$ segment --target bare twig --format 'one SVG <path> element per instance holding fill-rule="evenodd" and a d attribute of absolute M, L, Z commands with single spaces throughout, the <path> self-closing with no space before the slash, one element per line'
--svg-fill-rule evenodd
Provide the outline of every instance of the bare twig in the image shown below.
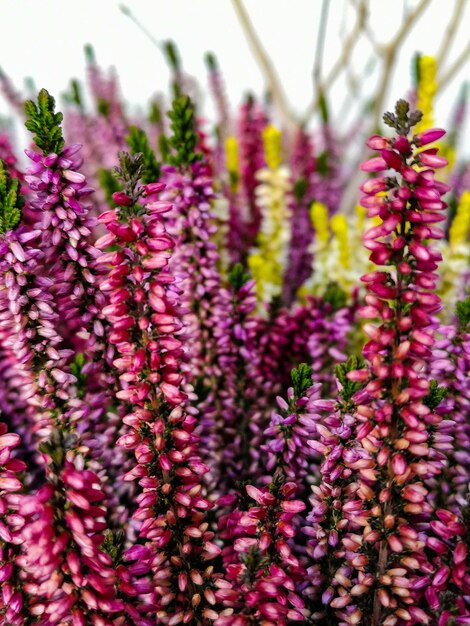
<path fill-rule="evenodd" d="M 385 101 L 400 47 L 412 29 L 414 25 L 429 4 L 431 0 L 421 0 L 414 9 L 410 9 L 404 18 L 401 26 L 391 41 L 387 44 L 383 46 L 383 65 L 382 74 L 376 92 L 377 96 L 374 104 L 373 125 L 373 129 L 378 126 L 382 114 Z M 357 188 L 363 179 L 365 175 L 358 170 L 350 179 L 344 191 L 339 209 L 341 213 L 348 214 L 354 206 L 357 195 Z"/>
<path fill-rule="evenodd" d="M 367 0 L 360 0 L 357 10 L 357 17 L 355 25 L 349 36 L 344 43 L 341 53 L 325 79 L 318 86 L 319 90 L 324 93 L 332 86 L 339 76 L 359 39 L 363 30 L 367 18 L 368 12 Z M 316 96 L 304 115 L 304 123 L 306 123 L 310 118 L 319 108 L 319 101 Z"/>
<path fill-rule="evenodd" d="M 317 41 L 313 71 L 313 78 L 314 90 L 317 90 L 321 81 L 322 67 L 325 38 L 326 36 L 329 5 L 329 0 L 323 0 L 320 20 L 317 37 Z"/>
<path fill-rule="evenodd" d="M 456 0 L 453 13 L 447 27 L 438 52 L 436 56 L 437 66 L 439 68 L 444 66 L 456 31 L 460 22 L 467 0 Z"/>
<path fill-rule="evenodd" d="M 470 42 L 462 51 L 458 57 L 442 76 L 438 77 L 438 88 L 436 96 L 440 95 L 445 88 L 458 72 L 465 64 L 470 58 Z"/>
<path fill-rule="evenodd" d="M 151 33 L 134 15 L 129 8 L 125 5 L 120 5 L 119 8 L 123 14 L 129 18 L 153 44 L 157 47 L 161 49 L 163 44 L 157 40 Z"/>
<path fill-rule="evenodd" d="M 284 126 L 290 129 L 295 125 L 295 121 L 289 107 L 288 102 L 277 74 L 272 63 L 263 46 L 255 30 L 248 14 L 241 0 L 232 0 L 233 5 L 254 55 L 261 69 L 272 97 L 274 103 L 282 119 L 281 120 Z"/>
<path fill-rule="evenodd" d="M 421 0 L 414 9 L 408 12 L 395 36 L 389 43 L 384 46 L 384 60 L 382 74 L 376 91 L 377 95 L 374 108 L 373 125 L 375 128 L 379 123 L 383 110 L 384 103 L 386 98 L 393 73 L 395 63 L 400 47 L 421 15 L 430 3 L 430 0 Z"/>

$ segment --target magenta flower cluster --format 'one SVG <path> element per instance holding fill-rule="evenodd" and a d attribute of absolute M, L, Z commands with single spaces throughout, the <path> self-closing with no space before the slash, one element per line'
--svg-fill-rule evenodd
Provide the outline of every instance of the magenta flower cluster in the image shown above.
<path fill-rule="evenodd" d="M 370 267 L 348 294 L 333 281 L 308 292 L 315 247 L 309 212 L 312 201 L 323 201 L 329 214 L 337 210 L 344 181 L 341 146 L 332 126 L 324 123 L 317 138 L 325 155 L 317 154 L 312 134 L 302 128 L 284 148 L 290 164 L 289 229 L 280 295 L 262 304 L 248 260 L 269 222 L 258 203 L 259 170 L 266 166 L 262 142 L 270 111 L 250 98 L 241 105 L 237 124 L 232 123 L 217 65 L 209 63 L 221 131 L 214 143 L 207 135 L 190 99 L 180 93 L 188 81 L 176 63 L 173 89 L 177 94 L 167 120 L 153 101 L 150 122 L 128 123 L 114 74 L 107 78 L 90 56 L 89 79 L 96 110 L 88 114 L 77 92 L 63 124 L 52 97 L 44 90 L 24 107 L 34 144 L 25 152 L 31 163 L 24 173 L 7 136 L 0 136 L 0 623 L 11 626 L 287 626 L 294 624 L 389 626 L 462 626 L 470 623 L 470 333 L 470 299 L 461 298 L 453 315 L 442 314 L 439 268 L 447 238 L 445 227 L 450 189 L 438 174 L 448 165 L 436 146 L 446 134 L 441 128 L 412 133 L 421 115 L 402 100 L 384 119 L 394 133 L 370 136 L 366 147 L 375 154 L 359 165 L 364 175 L 359 201 L 368 214 L 363 241 Z M 238 140 L 238 172 L 225 170 L 224 141 L 234 132 Z"/>

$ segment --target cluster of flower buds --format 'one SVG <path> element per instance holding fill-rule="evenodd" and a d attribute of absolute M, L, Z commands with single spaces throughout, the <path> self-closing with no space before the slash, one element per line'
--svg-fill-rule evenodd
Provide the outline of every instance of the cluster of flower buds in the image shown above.
<path fill-rule="evenodd" d="M 182 342 L 178 335 L 182 327 L 179 308 L 180 291 L 168 266 L 174 242 L 167 233 L 161 215 L 171 210 L 171 203 L 154 198 L 165 186 L 159 183 L 138 186 L 140 159 L 121 154 L 121 173 L 127 189 L 113 195 L 118 207 L 101 215 L 99 219 L 109 232 L 97 241 L 97 247 L 102 250 L 114 246 L 115 250 L 101 254 L 98 263 L 111 267 L 108 276 L 100 285 L 108 300 L 103 312 L 110 325 L 108 340 L 117 350 L 112 365 L 118 370 L 121 388 L 115 396 L 131 408 L 123 420 L 130 430 L 118 440 L 118 444 L 134 452 L 136 463 L 124 478 L 130 481 L 137 480 L 142 490 L 137 497 L 137 508 L 133 516 L 138 524 L 138 536 L 146 542 L 143 546 L 134 546 L 127 551 L 126 559 L 139 561 L 141 566 L 129 569 L 153 579 L 149 601 L 158 620 L 165 624 L 193 623 L 216 618 L 219 614 L 214 610 L 217 579 L 207 562 L 220 554 L 206 520 L 206 512 L 213 505 L 204 497 L 201 480 L 207 469 L 197 455 L 196 417 L 188 405 L 188 395 L 183 389 L 183 376 L 181 372 Z"/>
<path fill-rule="evenodd" d="M 221 589 L 221 597 L 230 609 L 215 621 L 216 626 L 245 626 L 261 623 L 266 626 L 283 625 L 292 622 L 302 622 L 305 618 L 304 601 L 295 589 L 306 573 L 290 546 L 290 541 L 295 535 L 293 519 L 306 508 L 303 502 L 294 498 L 298 486 L 293 482 L 287 482 L 280 471 L 267 488 L 258 488 L 252 485 L 246 485 L 246 494 L 228 519 L 223 520 L 223 530 L 221 537 L 233 543 L 233 550 L 226 551 L 224 562 L 227 580 L 231 585 L 231 589 Z"/>
<path fill-rule="evenodd" d="M 9 432 L 5 423 L 0 422 L 0 585 L 1 589 L 0 602 L 0 616 L 6 624 L 13 626 L 23 626 L 25 617 L 23 610 L 23 591 L 19 577 L 19 569 L 16 563 L 16 558 L 21 548 L 21 531 L 24 524 L 24 519 L 18 509 L 20 496 L 23 486 L 19 476 L 26 468 L 25 462 L 13 457 L 12 452 L 20 443 L 19 435 Z"/>

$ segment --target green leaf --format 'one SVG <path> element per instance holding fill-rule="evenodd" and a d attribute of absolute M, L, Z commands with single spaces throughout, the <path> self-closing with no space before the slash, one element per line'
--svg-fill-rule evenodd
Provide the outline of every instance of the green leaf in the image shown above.
<path fill-rule="evenodd" d="M 61 124 L 63 117 L 61 112 L 55 112 L 55 100 L 45 89 L 41 89 L 38 95 L 37 104 L 29 99 L 25 104 L 26 121 L 25 125 L 28 130 L 34 134 L 34 141 L 37 147 L 46 155 L 53 153 L 60 154 L 64 145 Z"/>
<path fill-rule="evenodd" d="M 173 41 L 169 40 L 163 44 L 163 50 L 166 58 L 171 68 L 176 71 L 179 71 L 181 67 L 180 59 L 178 49 L 176 45 Z"/>
<path fill-rule="evenodd" d="M 329 164 L 329 156 L 327 151 L 323 151 L 316 157 L 316 169 L 322 178 L 326 178 L 328 175 L 330 169 Z"/>
<path fill-rule="evenodd" d="M 103 168 L 98 171 L 98 177 L 99 183 L 104 192 L 107 203 L 114 206 L 114 203 L 112 197 L 113 193 L 121 190 L 121 186 L 111 170 Z"/>
<path fill-rule="evenodd" d="M 109 101 L 103 98 L 98 98 L 97 105 L 97 109 L 98 113 L 104 117 L 109 117 L 110 113 L 111 110 Z"/>
<path fill-rule="evenodd" d="M 194 108 L 189 96 L 185 95 L 174 99 L 171 111 L 167 113 L 171 121 L 170 126 L 172 133 L 173 133 L 168 142 L 173 151 L 169 156 L 169 162 L 181 169 L 189 168 L 189 166 L 202 158 L 201 154 L 195 152 L 198 139 L 195 122 Z"/>
<path fill-rule="evenodd" d="M 205 62 L 209 71 L 213 71 L 217 70 L 218 66 L 216 57 L 215 56 L 212 52 L 208 52 L 205 56 Z"/>
<path fill-rule="evenodd" d="M 350 402 L 355 393 L 362 388 L 363 383 L 358 381 L 352 381 L 347 378 L 348 373 L 357 369 L 362 369 L 364 365 L 363 359 L 352 355 L 345 363 L 341 363 L 336 366 L 336 375 L 337 379 L 341 385 L 341 390 L 339 394 L 343 402 L 346 403 Z"/>
<path fill-rule="evenodd" d="M 157 102 L 153 101 L 152 101 L 150 105 L 150 110 L 148 118 L 150 123 L 152 124 L 159 125 L 162 123 L 162 114 L 161 109 Z"/>
<path fill-rule="evenodd" d="M 16 229 L 20 222 L 22 217 L 22 212 L 21 210 L 24 205 L 24 199 L 20 192 L 20 181 L 15 178 L 11 178 L 5 162 L 0 159 L 0 235 L 5 235 L 6 232 Z"/>
<path fill-rule="evenodd" d="M 157 181 L 160 177 L 160 165 L 157 160 L 154 152 L 150 146 L 146 133 L 141 129 L 136 126 L 131 126 L 129 134 L 126 138 L 126 141 L 130 148 L 131 154 L 143 153 L 144 169 L 142 181 L 145 184 Z"/>
<path fill-rule="evenodd" d="M 305 396 L 307 390 L 313 385 L 312 378 L 313 371 L 311 366 L 305 363 L 301 363 L 297 368 L 294 368 L 291 372 L 291 377 L 293 385 L 295 399 L 299 399 Z"/>
<path fill-rule="evenodd" d="M 307 191 L 308 187 L 307 179 L 306 181 L 305 177 L 301 177 L 294 182 L 294 187 L 293 189 L 294 195 L 297 201 L 301 201 L 304 196 Z"/>
<path fill-rule="evenodd" d="M 87 63 L 91 65 L 96 63 L 96 59 L 93 46 L 91 44 L 87 44 L 84 46 L 84 50 L 86 61 Z"/>
<path fill-rule="evenodd" d="M 414 55 L 412 62 L 413 64 L 413 68 L 412 75 L 413 73 L 414 84 L 415 88 L 418 88 L 420 81 L 421 77 L 420 66 L 421 53 L 417 52 Z"/>
<path fill-rule="evenodd" d="M 322 122 L 325 124 L 327 124 L 329 120 L 329 112 L 326 97 L 323 91 L 320 91 L 318 99 L 318 103 L 320 111 Z"/>
<path fill-rule="evenodd" d="M 135 199 L 139 194 L 137 187 L 144 173 L 144 157 L 142 153 L 138 153 L 134 155 L 124 151 L 120 151 L 118 155 L 119 161 L 119 166 L 114 168 L 112 172 L 115 177 L 121 182 L 125 193 L 130 197 Z"/>
<path fill-rule="evenodd" d="M 237 263 L 230 271 L 228 275 L 228 281 L 236 293 L 248 282 L 250 278 L 249 274 L 245 272 L 243 265 L 241 263 Z"/>
<path fill-rule="evenodd" d="M 434 410 L 440 403 L 447 394 L 447 389 L 444 387 L 439 387 L 437 380 L 431 379 L 428 394 L 423 398 L 423 402 L 429 409 Z"/>
<path fill-rule="evenodd" d="M 342 308 L 346 305 L 347 299 L 347 294 L 337 283 L 331 282 L 327 286 L 323 298 L 326 303 L 330 304 L 333 310 L 336 311 Z"/>
<path fill-rule="evenodd" d="M 461 301 L 456 304 L 456 313 L 459 323 L 460 328 L 462 331 L 466 331 L 467 327 L 470 322 L 470 295 L 465 300 Z"/>

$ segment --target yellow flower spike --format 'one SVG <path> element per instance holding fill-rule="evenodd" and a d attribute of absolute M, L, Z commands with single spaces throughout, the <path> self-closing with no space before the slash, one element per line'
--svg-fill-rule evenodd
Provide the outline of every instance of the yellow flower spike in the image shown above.
<path fill-rule="evenodd" d="M 330 223 L 332 232 L 333 232 L 337 240 L 339 255 L 339 262 L 342 267 L 346 269 L 350 269 L 350 260 L 351 252 L 349 244 L 348 230 L 348 225 L 346 217 L 343 215 L 337 214 L 332 217 Z"/>
<path fill-rule="evenodd" d="M 248 266 L 252 276 L 255 281 L 255 289 L 258 301 L 260 303 L 266 301 L 268 294 L 268 285 L 273 282 L 273 268 L 271 263 L 267 262 L 261 253 L 257 251 L 253 251 L 248 257 Z"/>
<path fill-rule="evenodd" d="M 414 132 L 419 133 L 431 128 L 434 124 L 433 115 L 433 103 L 437 88 L 437 83 L 436 79 L 437 73 L 437 63 L 433 56 L 422 56 L 419 60 L 419 81 L 417 93 L 417 109 L 423 112 L 423 116 L 416 128 Z"/>
<path fill-rule="evenodd" d="M 227 169 L 229 173 L 239 174 L 238 142 L 236 138 L 232 136 L 228 136 L 225 142 L 226 164 Z"/>
<path fill-rule="evenodd" d="M 310 208 L 310 216 L 316 235 L 317 241 L 323 244 L 327 244 L 330 238 L 330 233 L 328 225 L 328 209 L 323 203 L 317 202 L 313 202 Z"/>
<path fill-rule="evenodd" d="M 378 226 L 383 223 L 383 221 L 381 217 L 377 215 L 369 219 L 372 226 Z"/>
<path fill-rule="evenodd" d="M 449 240 L 450 248 L 454 249 L 461 244 L 465 243 L 468 238 L 470 230 L 470 191 L 465 191 L 462 195 L 458 204 L 456 213 L 449 230 Z"/>
<path fill-rule="evenodd" d="M 281 131 L 276 128 L 272 125 L 268 125 L 263 132 L 263 139 L 266 164 L 270 170 L 275 170 L 281 165 L 281 138 L 282 136 Z"/>
<path fill-rule="evenodd" d="M 361 239 L 362 234 L 364 231 L 367 212 L 366 208 L 360 205 L 356 205 L 355 209 L 356 217 L 356 222 L 355 224 L 356 236 L 358 233 Z"/>

